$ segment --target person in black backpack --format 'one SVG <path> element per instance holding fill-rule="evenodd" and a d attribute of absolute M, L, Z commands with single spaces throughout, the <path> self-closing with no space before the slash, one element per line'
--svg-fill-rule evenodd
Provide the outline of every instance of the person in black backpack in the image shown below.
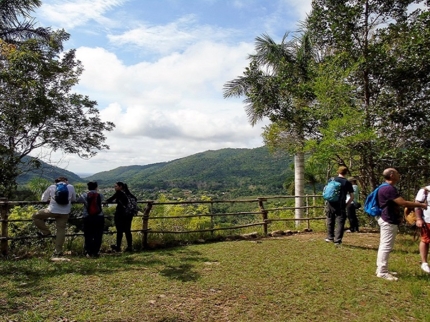
<path fill-rule="evenodd" d="M 123 234 L 125 234 L 127 245 L 126 252 L 132 252 L 132 241 L 131 226 L 133 217 L 126 214 L 126 209 L 129 202 L 129 198 L 137 199 L 129 190 L 127 184 L 121 182 L 117 182 L 114 186 L 115 190 L 115 194 L 111 197 L 106 200 L 107 204 L 108 203 L 116 202 L 117 204 L 114 219 L 117 232 L 116 239 L 116 245 L 111 245 L 112 250 L 119 252 L 121 251 L 121 246 Z"/>
<path fill-rule="evenodd" d="M 338 176 L 333 179 L 334 180 L 341 183 L 340 195 L 339 196 L 338 201 L 332 201 L 334 202 L 327 201 L 326 205 L 327 225 L 327 237 L 325 240 L 328 242 L 334 242 L 338 247 L 342 242 L 344 231 L 344 227 L 347 215 L 346 212 L 346 208 L 354 199 L 353 188 L 351 182 L 346 179 L 345 176 L 349 169 L 345 166 L 340 166 L 337 172 Z M 350 194 L 350 197 L 348 201 L 346 201 L 347 194 Z"/>
<path fill-rule="evenodd" d="M 87 185 L 89 191 L 84 193 L 78 198 L 77 202 L 84 203 L 83 215 L 84 247 L 84 252 L 86 257 L 98 258 L 102 242 L 104 225 L 104 215 L 102 209 L 102 205 L 103 195 L 98 192 L 98 186 L 97 182 L 88 182 Z"/>

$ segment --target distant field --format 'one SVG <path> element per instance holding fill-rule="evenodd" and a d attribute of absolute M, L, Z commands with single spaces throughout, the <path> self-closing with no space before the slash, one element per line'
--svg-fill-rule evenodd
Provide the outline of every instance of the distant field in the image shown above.
<path fill-rule="evenodd" d="M 154 321 L 158 322 L 221 321 L 430 321 L 428 302 L 430 291 L 430 277 L 420 270 L 417 243 L 411 235 L 399 235 L 391 259 L 391 269 L 398 272 L 399 282 L 391 282 L 376 278 L 374 274 L 379 233 L 346 234 L 343 246 L 339 248 L 324 242 L 324 233 L 307 233 L 285 237 L 246 241 L 235 241 L 196 245 L 124 255 L 106 254 L 96 260 L 72 256 L 70 262 L 55 263 L 48 261 L 48 257 L 27 259 L 18 261 L 6 260 L 0 262 L 0 321 Z"/>

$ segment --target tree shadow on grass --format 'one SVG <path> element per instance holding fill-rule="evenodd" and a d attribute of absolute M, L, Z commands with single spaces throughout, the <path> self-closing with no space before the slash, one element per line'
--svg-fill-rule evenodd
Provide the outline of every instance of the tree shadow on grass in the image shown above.
<path fill-rule="evenodd" d="M 0 295 L 0 316 L 14 315 L 21 311 L 32 310 L 33 304 L 25 301 L 15 301 L 19 298 L 36 298 L 40 295 L 50 293 L 53 286 L 47 286 L 47 279 L 58 276 L 67 279 L 68 275 L 97 276 L 101 277 L 128 271 L 143 271 L 147 269 L 157 270 L 161 275 L 173 280 L 185 282 L 195 281 L 201 277 L 195 269 L 194 263 L 210 261 L 205 257 L 201 256 L 200 252 L 182 248 L 177 250 L 159 251 L 117 255 L 105 254 L 99 259 L 90 259 L 83 257 L 69 257 L 72 261 L 58 262 L 52 262 L 45 258 L 33 258 L 17 261 L 3 261 L 0 266 L 0 284 L 6 282 L 10 285 L 4 288 L 4 297 Z M 176 266 L 176 262 L 181 263 Z"/>
<path fill-rule="evenodd" d="M 194 281 L 198 280 L 200 278 L 200 274 L 198 272 L 194 271 L 193 270 L 193 265 L 189 264 L 180 264 L 176 266 L 168 266 L 164 269 L 160 271 L 160 274 L 170 279 L 179 280 L 183 282 L 187 282 Z"/>

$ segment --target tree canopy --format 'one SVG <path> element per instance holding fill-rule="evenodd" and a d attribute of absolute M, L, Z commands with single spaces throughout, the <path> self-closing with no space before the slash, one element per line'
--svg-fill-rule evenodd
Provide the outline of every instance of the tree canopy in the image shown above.
<path fill-rule="evenodd" d="M 400 1 L 374 0 L 357 1 L 313 0 L 312 11 L 307 20 L 308 29 L 314 36 L 316 46 L 326 54 L 319 67 L 319 72 L 315 80 L 317 108 L 320 112 L 322 138 L 310 145 L 319 157 L 325 156 L 327 160 L 347 164 L 365 186 L 372 187 L 378 184 L 379 176 L 383 169 L 390 166 L 398 167 L 401 171 L 416 175 L 417 166 L 422 166 L 420 178 L 427 173 L 424 169 L 428 168 L 429 157 L 426 145 L 430 134 L 429 122 L 430 108 L 428 97 L 430 62 L 428 52 L 423 48 L 428 48 L 430 28 L 428 6 L 425 1 Z M 421 4 L 421 8 L 413 9 L 412 4 Z"/>
<path fill-rule="evenodd" d="M 110 122 L 103 122 L 96 107 L 97 103 L 88 97 L 73 92 L 73 86 L 77 84 L 83 69 L 82 64 L 76 59 L 74 50 L 63 52 L 62 47 L 63 42 L 68 40 L 69 36 L 64 30 L 46 31 L 49 37 L 34 37 L 24 33 L 19 36 L 11 36 L 10 29 L 4 24 L 15 20 L 3 18 L 1 28 L 6 36 L 1 39 L 3 47 L 0 57 L 0 192 L 8 196 L 12 195 L 16 187 L 16 177 L 20 174 L 23 158 L 39 148 L 45 147 L 55 151 L 60 150 L 87 158 L 94 156 L 101 149 L 108 149 L 103 131 L 111 131 L 115 125 Z M 2 5 L 17 5 L 15 12 L 11 9 L 3 14 L 9 13 L 13 16 L 19 13 L 22 14 L 39 1 L 3 1 Z M 30 159 L 29 168 L 38 166 L 37 159 Z"/>

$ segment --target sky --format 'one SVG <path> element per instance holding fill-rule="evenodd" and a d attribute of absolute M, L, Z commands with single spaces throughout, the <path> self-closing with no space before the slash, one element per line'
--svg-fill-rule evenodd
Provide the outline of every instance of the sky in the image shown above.
<path fill-rule="evenodd" d="M 71 36 L 64 49 L 76 49 L 76 57 L 82 62 L 84 70 L 74 91 L 88 96 L 97 102 L 101 120 L 115 122 L 115 131 L 105 133 L 110 150 L 101 150 L 94 158 L 84 160 L 75 155 L 37 151 L 37 155 L 50 155 L 50 163 L 78 174 L 91 174 L 114 169 L 121 166 L 142 165 L 170 161 L 206 151 L 227 148 L 253 148 L 263 146 L 262 127 L 268 123 L 264 120 L 252 127 L 246 115 L 242 98 L 223 98 L 223 87 L 225 83 L 241 76 L 249 62 L 246 57 L 254 52 L 254 42 L 256 37 L 267 34 L 278 42 L 286 32 L 293 33 L 298 29 L 298 23 L 304 20 L 311 7 L 311 0 L 42 0 L 42 6 L 34 12 L 35 19 L 41 26 L 56 29 L 65 29 Z"/>

